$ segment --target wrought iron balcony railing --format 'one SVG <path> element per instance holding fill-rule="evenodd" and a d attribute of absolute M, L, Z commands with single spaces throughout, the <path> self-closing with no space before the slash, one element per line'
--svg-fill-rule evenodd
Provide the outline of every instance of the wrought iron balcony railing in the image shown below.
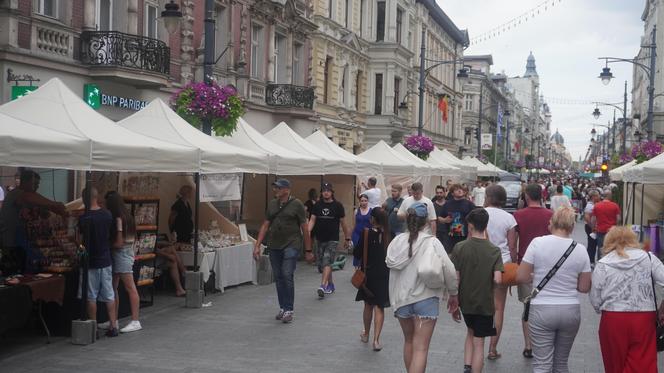
<path fill-rule="evenodd" d="M 289 107 L 312 109 L 315 97 L 314 90 L 312 87 L 305 87 L 287 84 L 268 84 L 266 87 L 266 104 L 270 106 Z"/>
<path fill-rule="evenodd" d="M 84 31 L 81 35 L 80 59 L 82 63 L 94 66 L 113 66 L 130 68 L 168 75 L 170 68 L 170 48 L 160 40 L 113 31 Z"/>

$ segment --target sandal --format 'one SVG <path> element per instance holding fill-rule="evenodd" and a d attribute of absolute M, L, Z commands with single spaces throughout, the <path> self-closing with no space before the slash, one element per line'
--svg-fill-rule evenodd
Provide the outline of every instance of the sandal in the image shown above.
<path fill-rule="evenodd" d="M 362 333 L 360 336 L 361 342 L 366 343 L 368 343 L 369 338 L 369 334 Z"/>
<path fill-rule="evenodd" d="M 375 351 L 377 352 L 382 350 L 382 346 L 379 342 L 375 341 L 373 343 L 373 351 Z"/>
<path fill-rule="evenodd" d="M 489 351 L 487 358 L 489 360 L 495 360 L 499 359 L 502 355 L 495 350 L 493 351 Z"/>
<path fill-rule="evenodd" d="M 529 359 L 533 358 L 533 356 L 532 349 L 524 349 L 522 354 L 524 357 Z"/>

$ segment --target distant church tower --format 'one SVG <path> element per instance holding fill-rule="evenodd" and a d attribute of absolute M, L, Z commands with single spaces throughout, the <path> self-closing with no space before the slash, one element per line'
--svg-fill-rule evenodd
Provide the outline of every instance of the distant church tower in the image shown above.
<path fill-rule="evenodd" d="M 527 59 L 526 72 L 525 71 L 524 77 L 538 77 L 538 74 L 536 70 L 536 66 L 535 59 L 533 55 L 532 51 L 531 51 Z"/>

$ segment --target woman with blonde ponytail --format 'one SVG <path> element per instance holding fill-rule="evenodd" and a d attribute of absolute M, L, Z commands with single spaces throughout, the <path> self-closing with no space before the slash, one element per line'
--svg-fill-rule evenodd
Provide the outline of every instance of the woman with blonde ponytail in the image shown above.
<path fill-rule="evenodd" d="M 385 262 L 390 269 L 389 288 L 390 303 L 395 310 L 394 316 L 398 318 L 404 337 L 403 358 L 407 373 L 420 373 L 425 371 L 430 341 L 438 318 L 440 299 L 444 297 L 445 289 L 450 294 L 448 302 L 448 312 L 453 313 L 458 309 L 458 286 L 455 267 L 448 257 L 444 247 L 436 237 L 423 231 L 428 223 L 428 211 L 425 203 L 415 203 L 407 210 L 406 223 L 407 231 L 397 236 L 389 245 Z M 428 287 L 424 279 L 419 276 L 421 266 L 432 263 L 442 263 L 441 281 L 444 285 L 437 288 Z"/>

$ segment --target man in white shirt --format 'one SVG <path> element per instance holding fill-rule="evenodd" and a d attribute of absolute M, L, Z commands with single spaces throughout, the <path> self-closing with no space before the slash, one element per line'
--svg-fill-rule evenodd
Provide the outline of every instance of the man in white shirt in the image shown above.
<path fill-rule="evenodd" d="M 477 181 L 476 186 L 472 191 L 472 201 L 475 205 L 480 207 L 484 206 L 485 199 L 486 189 L 483 182 L 479 181 Z"/>
<path fill-rule="evenodd" d="M 429 198 L 423 196 L 423 184 L 416 182 L 411 185 L 412 192 L 412 196 L 405 198 L 401 205 L 397 214 L 398 218 L 405 220 L 407 216 L 407 211 L 415 202 L 424 203 L 427 207 L 428 219 L 430 222 L 429 226 L 425 227 L 424 232 L 428 234 L 435 234 L 436 230 L 436 223 L 437 217 L 433 203 Z"/>
<path fill-rule="evenodd" d="M 381 190 L 376 187 L 377 181 L 375 177 L 370 177 L 366 183 L 362 182 L 362 187 L 366 190 L 360 194 L 365 194 L 368 198 L 368 204 L 369 208 L 377 207 L 382 205 L 381 196 Z"/>

